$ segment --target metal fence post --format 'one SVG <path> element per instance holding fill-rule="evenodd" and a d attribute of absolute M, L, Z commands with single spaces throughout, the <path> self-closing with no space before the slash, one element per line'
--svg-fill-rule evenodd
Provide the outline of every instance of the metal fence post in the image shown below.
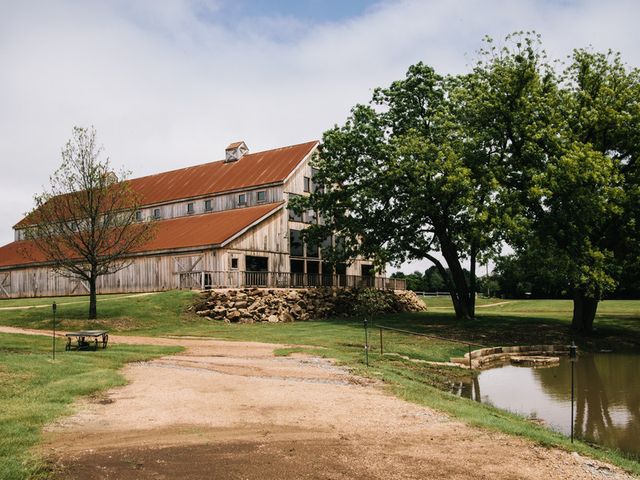
<path fill-rule="evenodd" d="M 380 335 L 380 354 L 383 355 L 383 332 L 382 328 L 379 329 Z"/>
<path fill-rule="evenodd" d="M 571 440 L 572 444 L 574 440 L 574 366 L 577 359 L 577 347 L 572 339 L 572 342 L 569 348 L 569 354 L 571 366 L 571 423 L 570 427 L 571 433 L 570 432 Z"/>
<path fill-rule="evenodd" d="M 369 351 L 368 336 L 368 322 L 366 318 L 364 320 L 365 341 L 365 362 L 367 367 L 369 366 L 368 351 Z"/>
<path fill-rule="evenodd" d="M 52 351 L 53 361 L 55 361 L 56 339 L 56 315 L 57 305 L 55 301 L 54 301 L 52 305 L 53 317 L 53 328 L 52 347 Z"/>

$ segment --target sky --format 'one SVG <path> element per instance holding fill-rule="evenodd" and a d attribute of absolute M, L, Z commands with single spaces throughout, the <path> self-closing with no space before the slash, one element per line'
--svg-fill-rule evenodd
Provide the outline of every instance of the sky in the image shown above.
<path fill-rule="evenodd" d="M 33 194 L 40 192 L 60 162 L 60 151 L 75 126 L 94 126 L 112 164 L 139 176 L 221 159 L 228 143 L 243 139 L 253 152 L 321 138 L 322 132 L 344 122 L 352 105 L 368 101 L 373 89 L 403 77 L 409 65 L 422 60 L 443 74 L 467 71 L 486 34 L 498 40 L 517 30 L 537 30 L 549 55 L 563 59 L 574 48 L 592 45 L 597 50 L 616 49 L 631 66 L 640 66 L 639 2 L 632 0 L 609 1 L 549 0 L 379 0 L 275 0 L 56 0 L 0 0 L 0 246 L 13 240 L 12 226 L 33 206 Z M 401 267 L 407 272 L 428 267 L 428 262 L 415 262 Z"/>

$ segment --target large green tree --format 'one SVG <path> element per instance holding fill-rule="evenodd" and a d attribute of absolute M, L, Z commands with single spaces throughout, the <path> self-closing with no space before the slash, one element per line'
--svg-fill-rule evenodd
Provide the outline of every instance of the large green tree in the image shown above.
<path fill-rule="evenodd" d="M 306 234 L 320 238 L 334 232 L 344 239 L 340 251 L 342 258 L 352 258 L 357 254 L 376 259 L 378 264 L 399 263 L 408 259 L 428 259 L 434 263 L 451 293 L 457 318 L 473 318 L 475 305 L 475 266 L 478 258 L 496 245 L 498 230 L 492 193 L 496 186 L 488 155 L 475 149 L 459 122 L 464 110 L 464 92 L 468 79 L 464 77 L 443 77 L 421 62 L 409 68 L 405 79 L 394 82 L 387 88 L 376 89 L 370 104 L 355 106 L 345 124 L 325 132 L 320 154 L 315 161 L 318 172 L 314 180 L 319 189 L 309 197 L 298 200 L 298 208 L 313 208 L 319 212 L 325 224 L 311 228 Z M 466 278 L 463 268 L 464 260 L 469 261 L 471 275 Z"/>
<path fill-rule="evenodd" d="M 458 319 L 474 317 L 475 267 L 478 259 L 494 252 L 502 239 L 538 263 L 535 268 L 564 278 L 574 298 L 573 330 L 590 333 L 599 300 L 616 286 L 621 271 L 637 268 L 640 196 L 638 154 L 640 143 L 639 73 L 626 67 L 618 55 L 577 50 L 564 68 L 547 58 L 537 34 L 520 32 L 510 36 L 500 49 L 488 38 L 477 63 L 469 74 L 444 77 L 420 63 L 409 68 L 406 78 L 376 91 L 370 104 L 355 106 L 345 124 L 325 132 L 321 152 L 316 161 L 318 192 L 298 202 L 301 207 L 318 209 L 326 224 L 312 228 L 307 235 L 323 238 L 333 230 L 346 239 L 340 252 L 343 259 L 359 254 L 376 259 L 380 265 L 424 258 L 433 261 L 448 285 Z M 470 262 L 470 278 L 464 278 L 463 262 Z"/>
<path fill-rule="evenodd" d="M 637 183 L 637 169 L 639 110 L 638 72 L 625 67 L 618 55 L 594 53 L 586 50 L 577 50 L 561 74 L 547 61 L 537 36 L 518 34 L 502 50 L 486 49 L 476 71 L 468 126 L 501 159 L 495 172 L 499 183 L 498 196 L 510 243 L 518 250 L 537 257 L 539 265 L 565 277 L 574 298 L 573 330 L 584 333 L 591 333 L 598 302 L 602 296 L 614 288 L 622 265 L 633 262 L 634 245 L 637 240 L 637 197 L 633 193 Z"/>

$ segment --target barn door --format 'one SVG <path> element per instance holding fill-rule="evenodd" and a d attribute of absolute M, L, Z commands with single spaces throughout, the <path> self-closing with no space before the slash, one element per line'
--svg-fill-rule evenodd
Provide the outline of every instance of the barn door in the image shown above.
<path fill-rule="evenodd" d="M 190 256 L 174 257 L 175 271 L 179 276 L 179 284 L 180 288 L 189 289 L 193 288 L 198 289 L 202 288 L 202 266 L 204 255 L 196 255 Z"/>
<path fill-rule="evenodd" d="M 71 294 L 77 293 L 78 294 L 83 294 L 83 290 L 85 290 L 87 294 L 88 293 L 90 292 L 90 289 L 87 282 L 80 279 L 76 279 L 72 289 L 70 293 Z"/>
<path fill-rule="evenodd" d="M 11 289 L 11 273 L 0 273 L 0 298 L 9 298 Z"/>

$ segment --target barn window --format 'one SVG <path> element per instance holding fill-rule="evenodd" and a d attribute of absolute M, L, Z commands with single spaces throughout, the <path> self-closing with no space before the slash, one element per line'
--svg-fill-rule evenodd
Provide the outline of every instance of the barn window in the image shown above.
<path fill-rule="evenodd" d="M 205 200 L 205 211 L 211 211 L 212 209 L 212 200 Z"/>
<path fill-rule="evenodd" d="M 246 205 L 246 194 L 240 194 L 238 197 L 238 204 L 241 205 Z"/>
<path fill-rule="evenodd" d="M 316 193 L 323 193 L 323 189 L 322 188 L 317 182 L 315 179 L 317 174 L 318 174 L 318 169 L 316 168 L 312 168 L 312 182 L 313 192 Z"/>
<path fill-rule="evenodd" d="M 137 222 L 141 222 L 142 220 L 142 212 L 140 211 L 136 211 L 135 214 L 135 219 Z"/>
<path fill-rule="evenodd" d="M 295 256 L 304 256 L 302 237 L 301 239 L 301 232 L 298 230 L 290 230 L 290 255 Z"/>
<path fill-rule="evenodd" d="M 311 190 L 311 179 L 308 177 L 304 177 L 304 184 L 303 186 L 304 192 L 310 192 Z"/>
<path fill-rule="evenodd" d="M 237 270 L 238 268 L 238 258 L 234 257 L 232 258 L 231 259 L 231 269 Z"/>
<path fill-rule="evenodd" d="M 303 217 L 301 213 L 300 214 L 295 212 L 292 208 L 288 208 L 288 215 L 289 221 L 301 222 L 303 221 Z M 290 199 L 297 197 L 299 196 L 297 195 L 290 195 Z"/>
<path fill-rule="evenodd" d="M 324 253 L 331 249 L 332 245 L 332 237 L 333 236 L 329 235 L 321 242 L 321 246 L 323 253 L 323 257 L 324 255 Z"/>
<path fill-rule="evenodd" d="M 266 191 L 258 191 L 257 194 L 257 202 L 260 203 L 265 202 L 266 198 Z"/>
<path fill-rule="evenodd" d="M 160 208 L 155 208 L 153 211 L 153 215 L 154 219 L 160 219 L 161 217 L 161 212 Z"/>
<path fill-rule="evenodd" d="M 187 204 L 187 213 L 189 214 L 193 214 L 195 212 L 194 208 L 194 204 L 195 203 L 191 202 Z"/>
<path fill-rule="evenodd" d="M 305 216 L 306 223 L 315 224 L 317 223 L 317 214 L 315 210 L 310 209 L 306 211 Z"/>
<path fill-rule="evenodd" d="M 313 242 L 309 242 L 308 244 L 307 242 L 307 256 L 310 257 L 317 258 L 319 255 L 319 248 L 318 244 Z"/>

